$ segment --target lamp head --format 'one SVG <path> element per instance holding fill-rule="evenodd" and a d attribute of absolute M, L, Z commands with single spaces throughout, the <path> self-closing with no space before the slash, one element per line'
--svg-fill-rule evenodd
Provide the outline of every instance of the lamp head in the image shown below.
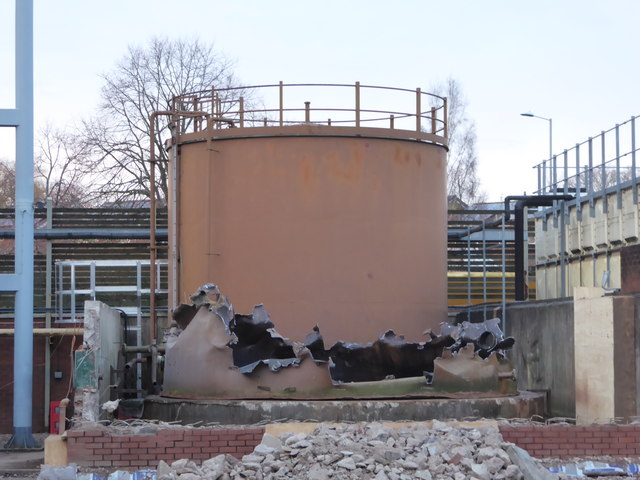
<path fill-rule="evenodd" d="M 530 112 L 524 112 L 526 113 L 521 113 L 521 116 L 530 117 L 534 117 L 534 114 Z"/>

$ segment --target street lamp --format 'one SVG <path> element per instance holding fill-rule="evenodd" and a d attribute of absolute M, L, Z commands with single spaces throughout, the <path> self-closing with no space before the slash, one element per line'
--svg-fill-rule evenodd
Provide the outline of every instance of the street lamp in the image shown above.
<path fill-rule="evenodd" d="M 549 157 L 550 161 L 551 161 L 553 154 L 552 155 L 553 148 L 552 137 L 553 139 L 552 123 L 552 119 L 535 115 L 534 114 L 530 112 L 525 112 L 527 113 L 521 113 L 521 116 L 540 119 L 545 120 L 549 122 Z"/>
<path fill-rule="evenodd" d="M 560 216 L 561 221 L 560 226 L 561 230 L 560 235 L 561 239 L 560 252 L 560 288 L 561 286 L 560 297 L 566 297 L 566 260 L 565 256 L 566 244 L 565 228 L 564 199 L 561 203 L 562 214 Z M 521 113 L 521 116 L 541 119 L 549 122 L 549 165 L 552 170 L 550 173 L 550 182 L 553 186 L 554 189 L 557 189 L 556 180 L 556 166 L 553 160 L 553 140 L 552 119 L 535 115 L 529 111 L 525 113 Z M 542 191 L 546 189 L 545 181 L 543 179 L 542 188 L 538 191 Z M 543 176 L 545 167 L 543 163 Z M 541 181 L 539 177 L 537 181 Z"/>

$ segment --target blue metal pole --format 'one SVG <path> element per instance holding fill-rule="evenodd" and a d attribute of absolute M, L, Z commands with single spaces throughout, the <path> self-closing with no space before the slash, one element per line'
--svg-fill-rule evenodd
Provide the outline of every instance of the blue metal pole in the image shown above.
<path fill-rule="evenodd" d="M 33 106 L 33 0 L 15 0 L 16 20 L 16 107 L 18 122 L 16 129 L 16 186 L 15 209 L 16 234 L 15 241 L 15 328 L 14 349 L 13 436 L 5 447 L 19 449 L 39 448 L 32 434 L 33 335 L 33 312 L 34 218 L 33 204 L 34 198 L 34 143 Z"/>

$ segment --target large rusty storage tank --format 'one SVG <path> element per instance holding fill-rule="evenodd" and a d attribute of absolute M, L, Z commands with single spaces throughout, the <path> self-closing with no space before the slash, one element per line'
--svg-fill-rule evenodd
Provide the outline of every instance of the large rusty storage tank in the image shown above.
<path fill-rule="evenodd" d="M 169 149 L 173 151 L 170 208 L 170 307 L 185 301 L 200 285 L 213 281 L 230 298 L 237 312 L 248 313 L 256 303 L 264 303 L 280 333 L 299 342 L 318 324 L 328 346 L 338 340 L 368 343 L 390 328 L 412 340 L 422 339 L 425 329 L 436 327 L 446 319 L 447 295 L 446 100 L 420 91 L 351 85 L 280 85 L 203 92 L 177 98 L 174 105 L 181 119 Z M 390 95 L 409 106 L 383 105 Z M 248 108 L 247 91 L 261 108 Z"/>

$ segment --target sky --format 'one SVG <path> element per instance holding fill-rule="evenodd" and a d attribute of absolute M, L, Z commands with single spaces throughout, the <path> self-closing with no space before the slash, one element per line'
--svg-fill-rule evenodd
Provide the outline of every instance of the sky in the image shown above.
<path fill-rule="evenodd" d="M 549 155 L 549 122 L 520 116 L 525 111 L 553 120 L 553 149 L 555 154 L 640 113 L 637 94 L 640 69 L 637 55 L 640 3 L 635 0 L 538 0 L 534 2 L 507 0 L 388 1 L 362 0 L 184 0 L 180 1 L 112 0 L 103 3 L 91 0 L 34 0 L 35 129 L 48 125 L 70 129 L 93 114 L 100 100 L 101 75 L 109 72 L 126 53 L 128 45 L 143 46 L 154 36 L 176 39 L 196 39 L 212 44 L 218 53 L 233 61 L 237 80 L 246 85 L 284 83 L 363 83 L 428 91 L 451 76 L 460 83 L 468 103 L 467 112 L 476 125 L 480 180 L 488 200 L 499 201 L 505 196 L 534 192 L 537 178 L 533 166 Z M 0 109 L 13 107 L 13 0 L 0 0 Z M 12 139 L 0 128 L 0 155 Z"/>

